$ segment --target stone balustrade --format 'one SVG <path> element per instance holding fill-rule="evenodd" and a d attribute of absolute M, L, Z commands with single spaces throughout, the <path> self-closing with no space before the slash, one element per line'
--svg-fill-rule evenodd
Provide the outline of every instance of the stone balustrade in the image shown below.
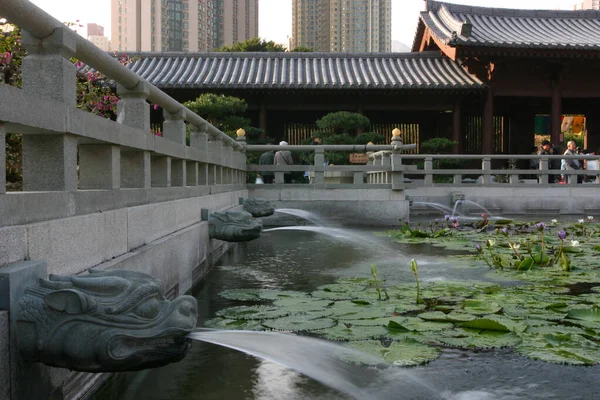
<path fill-rule="evenodd" d="M 12 218 L 11 225 L 36 221 L 26 217 L 20 205 L 24 196 L 42 192 L 78 193 L 93 190 L 100 199 L 116 198 L 110 192 L 129 190 L 143 190 L 146 196 L 135 196 L 111 207 L 129 206 L 151 202 L 156 198 L 164 198 L 164 188 L 174 188 L 168 196 L 168 200 L 243 188 L 246 180 L 245 143 L 233 139 L 140 77 L 57 20 L 27 1 L 7 0 L 0 3 L 0 14 L 21 28 L 23 44 L 29 53 L 22 61 L 22 89 L 0 83 L 0 144 L 8 133 L 22 133 L 23 192 L 6 193 L 5 173 L 0 174 L 0 220 L 9 221 L 1 217 L 19 214 L 24 216 L 20 219 Z M 115 81 L 120 100 L 117 105 L 117 120 L 113 121 L 78 109 L 76 102 L 76 67 L 71 60 L 72 56 Z M 158 105 L 164 110 L 163 137 L 157 136 L 150 131 L 150 103 Z M 5 164 L 5 145 L 0 147 L 0 166 Z M 190 144 L 186 146 L 186 129 L 191 129 Z M 7 199 L 17 195 L 20 200 Z M 112 208 L 106 204 L 98 209 Z M 57 216 L 74 215 L 63 213 Z"/>

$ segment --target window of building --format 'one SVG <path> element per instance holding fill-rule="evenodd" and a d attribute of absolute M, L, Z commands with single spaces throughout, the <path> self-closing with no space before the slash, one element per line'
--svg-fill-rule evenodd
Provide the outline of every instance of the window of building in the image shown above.
<path fill-rule="evenodd" d="M 183 22 L 183 27 L 184 29 L 188 29 L 189 27 L 189 26 L 188 22 Z"/>

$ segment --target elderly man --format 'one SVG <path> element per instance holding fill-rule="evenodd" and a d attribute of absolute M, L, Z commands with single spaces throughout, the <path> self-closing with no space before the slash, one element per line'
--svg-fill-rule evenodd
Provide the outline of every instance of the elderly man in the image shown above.
<path fill-rule="evenodd" d="M 293 165 L 294 163 L 291 152 L 286 150 L 280 150 L 275 153 L 274 161 L 274 165 Z M 285 172 L 284 175 L 284 183 L 292 183 L 292 176 L 291 172 Z M 281 146 L 286 146 L 289 144 L 285 141 L 282 141 L 278 144 Z"/>
<path fill-rule="evenodd" d="M 574 159 L 563 159 L 562 162 L 565 170 L 581 170 L 581 161 Z M 570 156 L 577 155 L 576 151 L 576 143 L 573 141 L 569 141 L 567 144 L 567 149 L 564 153 L 564 155 L 568 155 Z M 577 175 L 568 175 L 568 183 L 576 182 L 577 182 Z"/>

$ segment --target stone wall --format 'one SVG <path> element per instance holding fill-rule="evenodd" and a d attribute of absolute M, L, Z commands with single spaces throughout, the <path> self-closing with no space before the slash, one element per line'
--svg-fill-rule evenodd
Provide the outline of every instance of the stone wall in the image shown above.
<path fill-rule="evenodd" d="M 312 188 L 307 185 L 298 185 L 294 187 L 283 185 L 251 185 L 254 187 L 248 189 L 249 197 L 268 199 L 276 208 L 295 208 L 313 212 L 325 216 L 331 221 L 350 226 L 391 226 L 398 225 L 401 220 L 408 216 L 408 202 L 403 191 L 393 191 L 389 189 L 321 189 Z M 289 215 L 276 213 L 272 218 L 264 219 L 264 223 L 270 225 L 289 224 L 290 219 Z"/>

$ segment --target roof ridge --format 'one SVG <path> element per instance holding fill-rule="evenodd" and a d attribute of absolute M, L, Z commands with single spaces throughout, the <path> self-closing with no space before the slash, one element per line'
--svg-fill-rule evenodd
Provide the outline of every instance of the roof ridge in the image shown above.
<path fill-rule="evenodd" d="M 433 0 L 427 0 L 425 12 L 430 11 L 439 11 L 445 7 L 450 13 L 460 13 L 476 15 L 502 16 L 507 17 L 540 18 L 562 18 L 585 19 L 600 19 L 600 10 L 576 10 L 524 9 L 504 8 L 476 6 L 445 2 Z"/>
<path fill-rule="evenodd" d="M 227 58 L 231 57 L 242 58 L 276 58 L 280 59 L 285 58 L 305 59 L 310 58 L 443 58 L 443 55 L 438 51 L 427 51 L 423 52 L 396 52 L 374 53 L 325 52 L 123 52 L 131 57 L 141 57 L 166 58 L 171 57 L 192 58 L 196 57 L 213 58 Z"/>

